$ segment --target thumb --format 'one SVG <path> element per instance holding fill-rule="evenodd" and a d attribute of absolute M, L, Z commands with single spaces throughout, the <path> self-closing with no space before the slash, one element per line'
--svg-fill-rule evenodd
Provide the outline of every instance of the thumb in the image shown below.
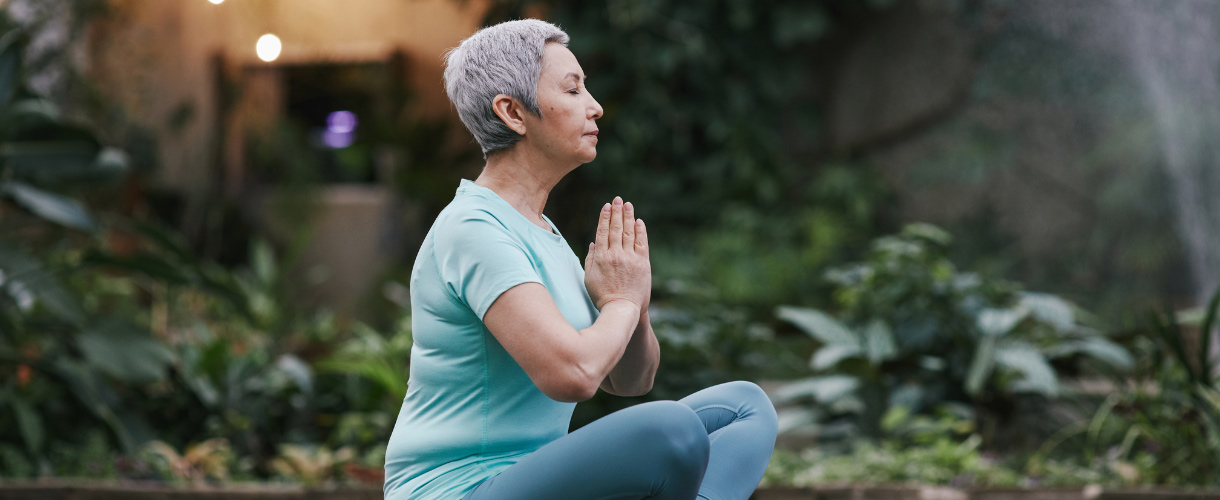
<path fill-rule="evenodd" d="M 585 268 L 588 269 L 594 252 L 594 247 L 595 249 L 594 243 L 590 243 L 588 251 L 585 260 Z"/>

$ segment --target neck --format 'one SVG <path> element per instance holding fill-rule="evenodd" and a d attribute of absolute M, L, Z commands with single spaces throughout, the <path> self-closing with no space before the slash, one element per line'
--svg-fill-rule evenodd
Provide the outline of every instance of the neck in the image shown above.
<path fill-rule="evenodd" d="M 477 185 L 490 189 L 533 222 L 549 230 L 549 227 L 541 217 L 551 190 L 570 169 L 557 168 L 547 159 L 538 155 L 532 155 L 523 143 L 514 147 L 490 156 L 482 172 L 474 182 Z"/>

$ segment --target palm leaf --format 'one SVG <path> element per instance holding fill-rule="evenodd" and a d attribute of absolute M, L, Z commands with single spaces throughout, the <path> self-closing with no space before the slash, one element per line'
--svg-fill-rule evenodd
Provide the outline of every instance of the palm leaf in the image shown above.
<path fill-rule="evenodd" d="M 1199 351 L 1199 363 L 1202 373 L 1202 382 L 1210 387 L 1213 381 L 1211 376 L 1212 372 L 1212 365 L 1210 361 L 1210 354 L 1212 338 L 1212 334 L 1220 304 L 1220 289 L 1218 289 L 1211 298 L 1207 307 L 1206 315 L 1200 330 L 1200 335 L 1201 347 Z"/>
<path fill-rule="evenodd" d="M 822 312 L 814 309 L 802 308 L 787 306 L 780 306 L 777 310 L 777 317 L 793 324 L 810 336 L 828 345 L 850 345 L 859 347 L 859 342 L 856 336 L 847 327 L 837 320 Z"/>

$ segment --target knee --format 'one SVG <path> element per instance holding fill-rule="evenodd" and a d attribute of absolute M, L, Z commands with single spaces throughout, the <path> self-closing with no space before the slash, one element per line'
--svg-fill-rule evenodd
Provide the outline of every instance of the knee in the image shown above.
<path fill-rule="evenodd" d="M 638 430 L 637 438 L 648 447 L 653 449 L 656 457 L 664 462 L 667 466 L 701 471 L 706 468 L 710 452 L 710 441 L 701 419 L 687 406 L 675 401 L 656 401 L 645 404 L 649 406 L 644 423 Z"/>
<path fill-rule="evenodd" d="M 778 419 L 776 410 L 768 395 L 754 382 L 740 380 L 723 384 L 726 391 L 729 391 L 736 400 L 744 403 L 744 407 L 751 412 L 750 416 L 756 418 L 773 431 L 778 431 Z"/>

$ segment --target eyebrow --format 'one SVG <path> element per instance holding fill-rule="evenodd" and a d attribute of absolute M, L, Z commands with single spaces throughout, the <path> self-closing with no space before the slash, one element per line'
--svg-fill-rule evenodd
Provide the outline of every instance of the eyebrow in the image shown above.
<path fill-rule="evenodd" d="M 565 80 L 570 77 L 575 77 L 575 78 L 578 83 L 582 80 L 582 76 L 574 72 L 569 72 L 568 74 L 564 76 Z"/>

